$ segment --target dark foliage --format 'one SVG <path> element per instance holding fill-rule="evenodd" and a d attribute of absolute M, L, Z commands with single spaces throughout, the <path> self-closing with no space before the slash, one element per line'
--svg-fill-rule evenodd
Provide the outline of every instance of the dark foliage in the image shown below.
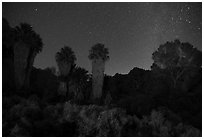
<path fill-rule="evenodd" d="M 27 44 L 28 44 L 28 45 L 31 49 L 31 51 L 34 51 L 38 53 L 42 51 L 43 46 L 42 39 L 41 39 L 39 34 L 35 33 L 35 32 L 32 28 L 32 26 L 26 23 L 21 23 L 19 27 L 18 25 L 15 29 L 15 41 L 22 41 Z"/>
<path fill-rule="evenodd" d="M 55 57 L 57 62 L 74 63 L 76 61 L 76 57 L 73 51 L 70 47 L 66 46 L 65 46 L 58 52 L 57 52 Z"/>
<path fill-rule="evenodd" d="M 109 52 L 107 47 L 106 49 L 104 46 L 104 44 L 98 43 L 93 46 L 92 47 L 90 51 L 89 50 L 89 54 L 88 58 L 92 60 L 94 59 L 98 59 L 101 58 L 105 61 L 109 60 L 109 55 L 108 57 Z"/>

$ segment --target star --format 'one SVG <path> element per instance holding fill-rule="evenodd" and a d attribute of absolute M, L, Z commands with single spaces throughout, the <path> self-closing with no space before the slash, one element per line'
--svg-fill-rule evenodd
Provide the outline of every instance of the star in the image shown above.
<path fill-rule="evenodd" d="M 179 35 L 175 35 L 176 38 L 179 38 Z"/>
<path fill-rule="evenodd" d="M 131 10 L 128 10 L 129 15 L 131 12 Z"/>
<path fill-rule="evenodd" d="M 37 8 L 34 9 L 37 13 L 38 9 Z"/>

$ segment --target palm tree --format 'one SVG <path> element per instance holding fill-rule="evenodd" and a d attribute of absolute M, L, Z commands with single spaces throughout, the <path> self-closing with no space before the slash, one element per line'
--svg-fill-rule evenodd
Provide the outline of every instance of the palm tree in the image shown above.
<path fill-rule="evenodd" d="M 76 57 L 74 53 L 70 47 L 66 46 L 62 47 L 64 48 L 61 48 L 60 52 L 57 52 L 56 55 L 56 62 L 57 62 L 60 73 L 60 81 L 59 92 L 66 96 L 67 98 L 67 91 L 69 90 L 68 88 L 69 86 L 67 85 L 69 82 L 68 76 L 70 72 L 71 72 L 75 65 Z"/>
<path fill-rule="evenodd" d="M 89 56 L 88 56 L 91 61 L 92 59 L 92 99 L 95 100 L 100 99 L 102 95 L 103 82 L 104 78 L 105 62 L 110 59 L 109 58 L 108 54 L 109 54 L 108 50 L 109 49 L 104 47 L 104 44 L 98 43 L 94 45 L 89 52 Z"/>
<path fill-rule="evenodd" d="M 15 77 L 16 87 L 17 89 L 21 89 L 22 87 L 27 88 L 29 88 L 30 80 L 30 74 L 34 61 L 35 56 L 40 52 L 42 51 L 42 49 L 43 45 L 42 40 L 38 34 L 33 31 L 32 26 L 26 23 L 21 23 L 19 28 L 19 26 L 18 25 L 15 29 L 15 35 L 16 37 L 14 47 L 14 61 Z"/>
<path fill-rule="evenodd" d="M 15 38 L 14 29 L 10 27 L 9 22 L 4 18 L 2 18 L 2 88 L 9 89 L 13 89 L 15 86 L 14 77 L 13 56 L 13 47 Z"/>

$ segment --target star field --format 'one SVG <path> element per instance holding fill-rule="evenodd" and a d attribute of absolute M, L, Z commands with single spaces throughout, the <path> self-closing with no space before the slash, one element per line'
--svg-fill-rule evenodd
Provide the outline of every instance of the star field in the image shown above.
<path fill-rule="evenodd" d="M 158 48 L 160 44 L 177 39 L 185 42 L 189 42 L 200 50 L 202 49 L 202 3 L 101 3 L 96 3 L 3 3 L 3 17 L 5 17 L 13 27 L 17 25 L 21 22 L 26 22 L 32 25 L 35 31 L 42 37 L 44 45 L 43 51 L 36 57 L 34 65 L 39 68 L 44 68 L 52 66 L 56 67 L 55 54 L 59 49 L 65 45 L 72 47 L 76 54 L 77 58 L 77 65 L 82 66 L 91 72 L 91 63 L 88 58 L 88 52 L 91 46 L 98 42 L 103 43 L 109 48 L 110 56 L 110 60 L 106 65 L 105 73 L 112 75 L 116 73 L 127 73 L 134 67 L 138 67 L 146 69 L 150 69 L 150 67 L 153 62 L 151 58 L 152 53 Z"/>

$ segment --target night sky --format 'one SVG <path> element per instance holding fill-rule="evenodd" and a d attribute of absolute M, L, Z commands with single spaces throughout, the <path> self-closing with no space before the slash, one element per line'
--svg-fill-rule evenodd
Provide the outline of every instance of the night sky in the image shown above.
<path fill-rule="evenodd" d="M 3 15 L 9 22 L 12 27 L 19 25 L 20 22 L 26 22 L 32 25 L 34 30 L 40 35 L 43 41 L 44 45 L 43 51 L 39 54 L 37 56 L 33 65 L 38 68 L 44 68 L 54 66 L 56 67 L 55 54 L 59 49 L 65 45 L 70 46 L 76 54 L 77 60 L 77 65 L 83 67 L 91 72 L 91 63 L 88 57 L 89 50 L 95 43 L 103 43 L 109 48 L 110 56 L 110 60 L 106 63 L 105 74 L 113 75 L 116 73 L 127 73 L 136 66 L 145 69 L 150 69 L 150 67 L 153 62 L 151 58 L 152 54 L 159 46 L 167 41 L 172 41 L 177 38 L 185 42 L 189 42 L 200 50 L 202 49 L 202 3 L 101 3 L 96 3 L 2 3 Z"/>

